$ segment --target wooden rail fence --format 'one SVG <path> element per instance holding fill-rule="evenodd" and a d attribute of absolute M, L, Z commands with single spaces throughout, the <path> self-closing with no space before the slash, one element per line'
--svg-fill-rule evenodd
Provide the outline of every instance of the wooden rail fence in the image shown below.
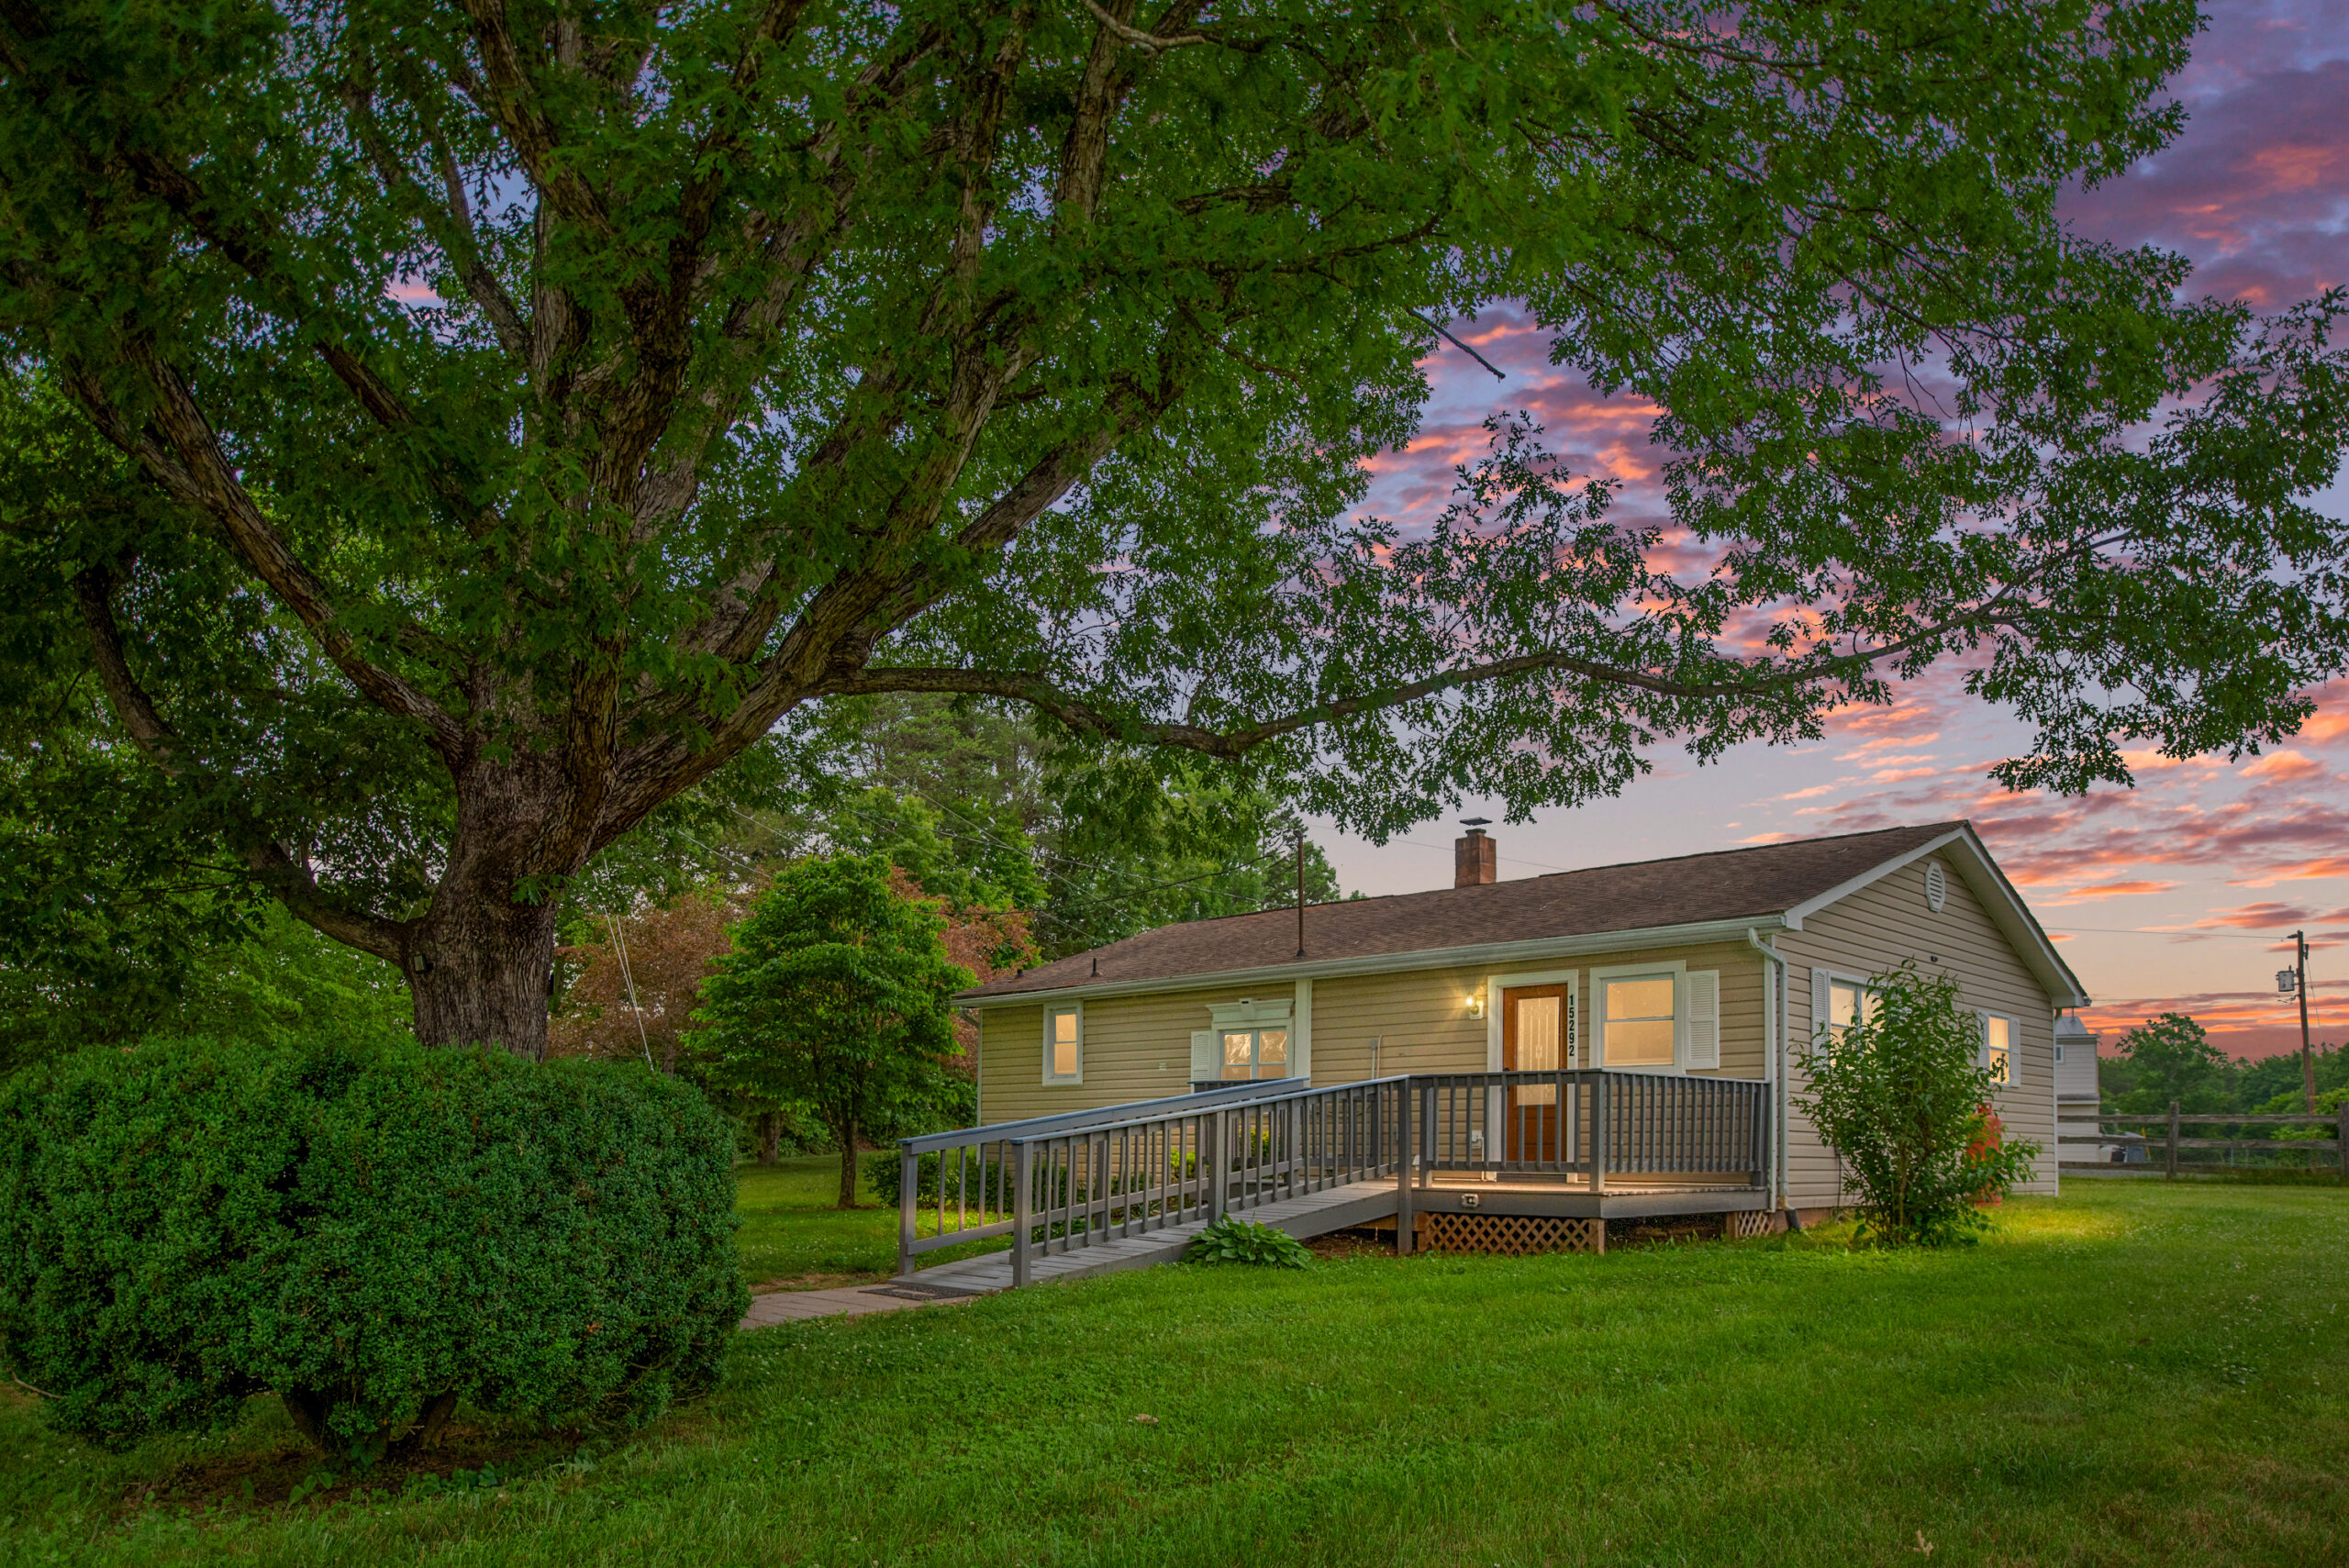
<path fill-rule="evenodd" d="M 2344 1184 L 2349 1184 L 2349 1161 L 2342 1157 L 2349 1148 L 2349 1103 L 2335 1113 L 2186 1113 L 2176 1101 L 2165 1115 L 2099 1115 L 2099 1127 L 2151 1127 L 2165 1136 L 2143 1135 L 2148 1152 L 2157 1146 L 2164 1150 L 2164 1174 L 2175 1179 L 2182 1166 L 2220 1169 L 2208 1161 L 2180 1161 L 2180 1150 L 2262 1151 L 2271 1152 L 2326 1151 L 2332 1154 Z M 2253 1139 L 2180 1136 L 2182 1127 L 2322 1126 L 2334 1129 L 2332 1139 Z M 2118 1134 L 2107 1133 L 2062 1135 L 2059 1129 L 2059 1168 L 2104 1169 L 2108 1162 L 2098 1161 L 2065 1161 L 2061 1145 L 2110 1144 Z"/>

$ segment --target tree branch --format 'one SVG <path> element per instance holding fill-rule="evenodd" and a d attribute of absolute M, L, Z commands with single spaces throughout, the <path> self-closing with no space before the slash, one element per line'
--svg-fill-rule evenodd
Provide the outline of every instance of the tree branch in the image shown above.
<path fill-rule="evenodd" d="M 611 223 L 600 198 L 573 167 L 555 157 L 562 145 L 557 128 L 546 113 L 517 44 L 503 0 L 465 0 L 464 8 L 473 24 L 472 33 L 482 61 L 483 80 L 475 83 L 479 106 L 499 124 L 536 187 L 545 194 L 562 217 L 606 239 L 612 235 Z"/>
<path fill-rule="evenodd" d="M 104 567 L 89 567 L 72 579 L 77 606 L 89 636 L 101 683 L 117 715 L 140 751 L 170 775 L 184 777 L 197 765 L 129 668 L 118 625 L 112 613 L 113 578 Z M 329 938 L 396 964 L 406 963 L 406 925 L 337 906 L 324 898 L 308 866 L 288 854 L 283 846 L 246 824 L 228 836 L 251 873 L 293 914 Z"/>
<path fill-rule="evenodd" d="M 455 155 L 433 128 L 429 133 L 435 160 L 443 188 L 443 201 L 436 205 L 401 162 L 374 112 L 372 88 L 359 81 L 346 81 L 342 92 L 356 134 L 389 194 L 406 196 L 455 266 L 465 289 L 488 319 L 503 351 L 517 359 L 526 356 L 530 334 L 519 308 L 483 258 L 478 235 Z"/>
<path fill-rule="evenodd" d="M 327 657 L 370 700 L 387 712 L 418 724 L 451 769 L 460 768 L 467 747 L 463 726 L 406 681 L 373 664 L 349 632 L 341 628 L 326 584 L 299 560 L 234 475 L 206 417 L 181 376 L 141 344 L 127 351 L 125 359 L 142 373 L 156 394 L 155 423 L 161 441 L 131 430 L 92 376 L 72 375 L 67 384 L 103 433 L 131 456 L 174 498 L 199 508 L 219 523 L 230 545 L 284 606 L 297 616 Z"/>
<path fill-rule="evenodd" d="M 926 25 L 862 72 L 845 99 L 841 117 L 825 127 L 807 150 L 808 165 L 825 172 L 814 184 L 822 200 L 807 202 L 780 221 L 760 212 L 750 213 L 743 230 L 758 250 L 754 266 L 769 274 L 766 285 L 732 303 L 718 333 L 717 371 L 705 378 L 693 401 L 698 407 L 697 428 L 677 434 L 663 452 L 663 465 L 637 482 L 632 509 L 639 523 L 681 512 L 692 500 L 710 443 L 740 417 L 754 379 L 754 345 L 780 324 L 804 284 L 849 228 L 852 200 L 873 161 L 869 155 L 845 159 L 846 128 L 870 112 L 896 102 L 915 84 L 915 68 L 933 52 L 946 35 Z M 700 255 L 689 282 L 691 298 L 698 299 L 716 284 L 720 275 L 713 261 Z M 736 81 L 743 92 L 756 81 L 755 37 L 736 68 Z M 797 7 L 777 4 L 767 14 L 779 39 L 796 18 Z M 744 575 L 751 582 L 763 578 L 773 563 L 766 562 Z"/>
<path fill-rule="evenodd" d="M 1796 688 L 1871 667 L 1922 642 L 1965 628 L 2016 624 L 2018 617 L 1985 608 L 1881 647 L 1792 663 L 1754 681 L 1686 681 L 1563 652 L 1531 653 L 1464 666 L 1352 697 L 1339 698 L 1237 729 L 1220 730 L 1191 723 L 1123 719 L 1035 674 L 931 667 L 883 667 L 829 675 L 808 696 L 857 695 L 913 692 L 995 696 L 1026 703 L 1084 735 L 1174 746 L 1230 761 L 1268 741 L 1321 724 L 1381 710 L 1453 690 L 1526 674 L 1558 673 L 1681 701 L 1766 700 Z"/>
<path fill-rule="evenodd" d="M 1097 20 L 1103 33 L 1146 54 L 1157 54 L 1183 47 L 1219 41 L 1203 32 L 1172 35 L 1137 28 L 1103 7 L 1097 0 L 1085 0 L 1085 5 Z M 1185 6 L 1180 8 L 1186 15 L 1196 14 L 1197 6 Z M 1162 18 L 1161 26 L 1167 25 L 1175 8 L 1170 7 L 1169 17 Z"/>

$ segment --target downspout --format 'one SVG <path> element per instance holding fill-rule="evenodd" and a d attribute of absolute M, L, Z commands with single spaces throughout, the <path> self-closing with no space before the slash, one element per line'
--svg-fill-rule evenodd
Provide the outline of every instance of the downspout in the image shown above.
<path fill-rule="evenodd" d="M 963 1013 L 974 1027 L 973 1059 L 974 1083 L 974 1126 L 985 1126 L 983 1087 L 984 1008 L 963 1008 Z"/>
<path fill-rule="evenodd" d="M 1772 1208 L 1782 1207 L 1787 1188 L 1787 960 L 1753 928 L 1747 929 L 1748 942 L 1776 968 L 1773 976 L 1774 1006 L 1765 1010 L 1765 1057 L 1773 1084 Z"/>

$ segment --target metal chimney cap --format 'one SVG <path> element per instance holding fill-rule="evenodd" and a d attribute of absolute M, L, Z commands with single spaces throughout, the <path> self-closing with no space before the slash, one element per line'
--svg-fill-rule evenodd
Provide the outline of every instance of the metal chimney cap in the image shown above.
<path fill-rule="evenodd" d="M 1490 824 L 1491 819 L 1480 817 L 1460 819 L 1460 825 L 1474 832 L 1478 831 Z"/>

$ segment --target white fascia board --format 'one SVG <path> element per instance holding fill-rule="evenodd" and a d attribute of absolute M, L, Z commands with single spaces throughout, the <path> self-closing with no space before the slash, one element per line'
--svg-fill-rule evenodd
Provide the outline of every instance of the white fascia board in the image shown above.
<path fill-rule="evenodd" d="M 1806 917 L 1969 836 L 1965 828 L 1958 828 L 1931 840 L 1901 855 L 1889 859 L 1831 889 L 1787 910 L 1784 918 L 1787 929 L 1800 931 Z"/>
<path fill-rule="evenodd" d="M 1783 917 L 1787 929 L 1799 931 L 1806 917 L 1929 856 L 1945 851 L 1955 851 L 1951 859 L 1995 922 L 2059 1007 L 2086 1006 L 2091 1000 L 2021 896 L 1970 826 L 1957 828 L 1792 908 Z"/>
<path fill-rule="evenodd" d="M 1073 998 L 1093 998 L 1208 989 L 1432 969 L 1520 964 L 1527 962 L 1720 941 L 1744 942 L 1748 929 L 1775 930 L 1786 924 L 1780 916 L 1772 915 L 1680 925 L 1461 947 L 1442 948 L 1320 962 L 1306 961 L 1245 969 L 1130 981 L 1103 983 L 958 999 L 957 1005 L 974 1009 L 1030 1005 Z"/>

